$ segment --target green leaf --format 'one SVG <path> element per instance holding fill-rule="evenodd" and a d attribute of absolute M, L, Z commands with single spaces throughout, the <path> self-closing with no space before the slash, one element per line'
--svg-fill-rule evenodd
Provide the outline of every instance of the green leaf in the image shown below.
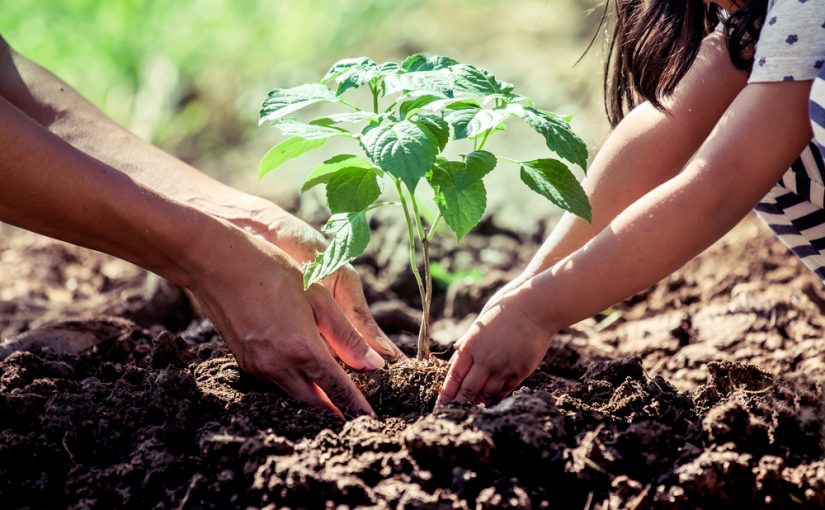
<path fill-rule="evenodd" d="M 466 157 L 464 161 L 449 161 L 443 158 L 438 158 L 435 164 L 435 166 L 451 174 L 455 183 L 456 189 L 463 189 L 468 187 L 480 180 L 492 171 L 497 166 L 497 160 L 496 156 L 489 152 L 484 150 L 470 152 Z"/>
<path fill-rule="evenodd" d="M 465 107 L 467 108 L 455 109 L 449 108 L 445 111 L 444 118 L 447 123 L 452 127 L 454 139 L 459 140 L 464 139 L 469 137 L 468 132 L 469 123 L 480 109 L 476 107 Z"/>
<path fill-rule="evenodd" d="M 336 62 L 323 78 L 322 83 L 326 84 L 334 80 L 338 83 L 338 87 L 336 91 L 336 96 L 341 96 L 343 93 L 352 88 L 357 88 L 363 85 L 374 81 L 384 75 L 389 74 L 395 74 L 398 70 L 398 65 L 394 63 L 390 62 L 378 65 L 371 59 L 364 57 L 358 57 L 359 58 L 346 59 Z"/>
<path fill-rule="evenodd" d="M 361 139 L 362 146 L 370 160 L 381 169 L 398 178 L 402 179 L 412 193 L 419 180 L 425 175 L 432 165 L 438 151 L 439 141 L 431 131 L 407 120 L 403 120 L 396 123 L 378 126 L 368 126 L 362 134 Z"/>
<path fill-rule="evenodd" d="M 333 213 L 356 212 L 363 211 L 373 203 L 383 192 L 382 172 L 376 168 L 353 167 L 346 167 L 336 172 L 331 178 L 327 184 L 326 190 L 328 206 Z"/>
<path fill-rule="evenodd" d="M 486 96 L 482 99 L 482 104 L 486 106 L 493 102 L 497 100 L 502 100 L 506 103 L 521 103 L 531 105 L 533 101 L 531 98 L 510 92 L 511 93 L 504 93 L 490 94 Z"/>
<path fill-rule="evenodd" d="M 275 89 L 269 92 L 267 97 L 262 106 L 260 113 L 259 123 L 263 123 L 267 121 L 273 121 L 284 117 L 307 106 L 321 102 L 330 101 L 337 101 L 334 92 L 325 86 L 320 84 L 307 84 L 288 89 Z"/>
<path fill-rule="evenodd" d="M 472 171 L 468 170 L 466 164 L 461 162 L 447 162 L 442 160 L 437 163 L 426 176 L 434 191 L 434 200 L 446 223 L 455 232 L 458 241 L 480 222 L 486 208 L 486 191 L 480 173 L 481 165 Z M 479 156 L 479 160 L 488 158 L 485 156 Z"/>
<path fill-rule="evenodd" d="M 369 162 L 355 155 L 342 154 L 327 160 L 315 167 L 306 179 L 300 191 L 305 192 L 314 187 L 320 184 L 327 184 L 335 174 L 343 169 L 352 168 L 374 169 L 374 166 Z"/>
<path fill-rule="evenodd" d="M 467 270 L 453 271 L 448 270 L 444 266 L 434 260 L 430 265 L 430 270 L 433 280 L 441 284 L 445 287 L 457 282 L 465 282 L 478 283 L 482 281 L 484 277 L 484 273 L 477 268 Z"/>
<path fill-rule="evenodd" d="M 423 95 L 408 101 L 401 103 L 399 107 L 399 112 L 402 120 L 418 112 L 421 108 L 441 99 L 440 96 L 432 95 Z"/>
<path fill-rule="evenodd" d="M 440 153 L 445 148 L 449 140 L 450 128 L 446 121 L 438 114 L 428 111 L 420 111 L 408 120 L 419 126 L 427 129 L 434 135 L 438 142 L 438 149 Z"/>
<path fill-rule="evenodd" d="M 545 138 L 547 147 L 561 157 L 579 166 L 585 171 L 587 167 L 588 152 L 585 142 L 575 134 L 569 124 L 562 118 L 554 114 L 528 106 L 514 105 L 508 105 L 507 110 L 524 119 L 526 123 Z"/>
<path fill-rule="evenodd" d="M 480 109 L 475 114 L 468 122 L 466 128 L 466 135 L 471 138 L 481 134 L 488 130 L 496 127 L 510 117 L 511 113 L 503 109 Z"/>
<path fill-rule="evenodd" d="M 373 64 L 373 67 L 367 68 L 353 68 L 344 72 L 336 78 L 339 84 L 335 95 L 340 96 L 348 90 L 353 88 L 357 88 L 372 81 L 381 75 Z"/>
<path fill-rule="evenodd" d="M 480 108 L 479 102 L 474 99 L 460 98 L 443 98 L 426 105 L 426 109 L 434 111 L 438 111 L 444 109 L 449 109 L 458 110 L 470 108 Z"/>
<path fill-rule="evenodd" d="M 267 174 L 281 165 L 287 160 L 298 157 L 309 151 L 323 146 L 327 140 L 326 138 L 311 140 L 304 139 L 299 137 L 294 137 L 283 141 L 268 151 L 262 160 L 259 166 L 259 178 L 263 178 Z"/>
<path fill-rule="evenodd" d="M 343 112 L 316 118 L 309 122 L 310 124 L 328 127 L 339 123 L 355 123 L 376 118 L 375 114 L 371 112 L 361 111 L 354 111 L 350 112 Z"/>
<path fill-rule="evenodd" d="M 573 174 L 564 162 L 554 159 L 541 159 L 521 163 L 521 179 L 529 188 L 543 196 L 558 206 L 579 216 L 590 222 L 592 218 L 591 208 L 585 192 Z"/>
<path fill-rule="evenodd" d="M 370 234 L 365 212 L 334 214 L 322 228 L 323 232 L 332 238 L 329 247 L 322 253 L 318 253 L 315 259 L 303 267 L 304 288 L 307 289 L 313 284 L 321 281 L 362 254 L 365 250 L 369 242 Z"/>
<path fill-rule="evenodd" d="M 422 54 L 415 54 L 407 57 L 401 65 L 402 69 L 408 72 L 428 71 L 446 69 L 459 63 L 455 60 L 448 57 L 433 55 L 435 56 L 426 56 Z"/>
<path fill-rule="evenodd" d="M 401 70 L 400 66 L 394 62 L 387 62 L 380 64 L 377 68 L 378 72 L 382 75 L 386 75 L 393 74 L 400 72 Z"/>
<path fill-rule="evenodd" d="M 402 74 L 387 76 L 385 80 L 386 86 L 386 93 L 391 94 L 404 91 L 415 91 L 419 93 L 434 94 L 444 97 L 452 97 L 455 86 L 455 82 L 451 73 L 447 70 L 440 70 L 409 72 Z"/>
<path fill-rule="evenodd" d="M 315 140 L 328 138 L 336 136 L 344 136 L 353 137 L 351 133 L 341 128 L 331 127 L 315 124 L 309 124 L 303 123 L 291 118 L 281 119 L 272 123 L 272 125 L 279 129 L 284 136 L 299 137 L 308 140 Z"/>
<path fill-rule="evenodd" d="M 470 152 L 466 157 L 464 162 L 465 172 L 461 174 L 463 177 L 462 185 L 466 186 L 476 181 L 481 179 L 491 172 L 497 166 L 497 160 L 496 155 L 484 150 Z"/>
<path fill-rule="evenodd" d="M 342 74 L 355 68 L 358 69 L 364 69 L 371 68 L 376 66 L 375 62 L 366 57 L 358 57 L 354 58 L 349 58 L 340 60 L 334 64 L 322 79 L 320 83 L 327 84 L 337 78 Z"/>
<path fill-rule="evenodd" d="M 511 84 L 498 80 L 489 72 L 483 69 L 471 65 L 459 64 L 450 68 L 450 71 L 453 75 L 455 79 L 455 90 L 459 92 L 482 95 L 501 94 L 508 94 L 514 89 Z"/>

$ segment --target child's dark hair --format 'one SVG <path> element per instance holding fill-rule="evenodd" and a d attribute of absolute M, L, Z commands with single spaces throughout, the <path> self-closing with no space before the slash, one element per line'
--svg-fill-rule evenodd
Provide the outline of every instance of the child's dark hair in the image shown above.
<path fill-rule="evenodd" d="M 606 62 L 604 87 L 606 112 L 610 122 L 615 127 L 627 112 L 645 99 L 661 110 L 661 100 L 671 94 L 692 65 L 699 51 L 703 39 L 722 21 L 731 59 L 736 68 L 749 71 L 753 64 L 753 45 L 757 41 L 767 11 L 767 0 L 734 0 L 739 7 L 725 19 L 722 10 L 716 5 L 707 5 L 701 0 L 613 0 L 615 8 L 615 24 L 609 44 L 608 57 Z M 605 16 L 610 6 L 610 0 L 606 0 Z"/>

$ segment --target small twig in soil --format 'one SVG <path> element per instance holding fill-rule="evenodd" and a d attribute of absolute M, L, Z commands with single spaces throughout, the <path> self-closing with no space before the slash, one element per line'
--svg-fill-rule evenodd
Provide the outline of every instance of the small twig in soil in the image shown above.
<path fill-rule="evenodd" d="M 590 510 L 594 494 L 592 493 L 594 492 L 589 492 L 588 495 L 585 505 L 583 510 Z"/>
<path fill-rule="evenodd" d="M 199 481 L 203 478 L 201 474 L 195 473 L 192 478 L 185 494 L 179 505 L 177 510 L 184 510 L 187 504 L 193 490 Z"/>
<path fill-rule="evenodd" d="M 630 501 L 627 507 L 628 510 L 635 510 L 646 498 L 652 486 L 651 484 L 647 484 L 643 490 Z"/>
<path fill-rule="evenodd" d="M 64 449 L 68 455 L 70 460 L 73 464 L 77 464 L 77 463 L 74 456 L 70 450 L 67 444 L 66 440 L 68 435 L 68 430 L 64 435 L 61 442 Z"/>
<path fill-rule="evenodd" d="M 642 370 L 645 376 L 648 380 L 648 381 L 656 386 L 660 392 L 665 392 L 662 388 L 648 372 L 643 368 L 642 369 Z"/>

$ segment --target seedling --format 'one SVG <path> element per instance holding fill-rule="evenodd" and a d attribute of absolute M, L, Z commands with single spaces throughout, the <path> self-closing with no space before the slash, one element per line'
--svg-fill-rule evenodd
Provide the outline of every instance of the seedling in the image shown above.
<path fill-rule="evenodd" d="M 399 206 L 406 221 L 411 269 L 419 288 L 423 310 L 418 340 L 418 358 L 428 358 L 432 280 L 429 248 L 442 220 L 455 234 L 458 241 L 481 221 L 487 202 L 483 179 L 501 160 L 518 166 L 522 182 L 556 205 L 590 221 L 591 211 L 587 196 L 567 164 L 586 169 L 587 149 L 582 140 L 571 130 L 569 119 L 535 107 L 531 99 L 515 93 L 513 85 L 496 79 L 489 71 L 445 57 L 416 54 L 399 63 L 378 64 L 365 57 L 342 60 L 334 64 L 320 82 L 270 91 L 260 111 L 260 123 L 269 122 L 288 137 L 265 154 L 260 166 L 260 178 L 287 161 L 320 147 L 333 138 L 349 139 L 358 144 L 365 157 L 343 153 L 323 162 L 310 173 L 302 187 L 302 192 L 324 184 L 331 216 L 321 230 L 330 238 L 330 246 L 303 267 L 304 288 L 323 280 L 364 252 L 371 237 L 366 214 L 382 206 Z M 492 136 L 505 129 L 505 124 L 514 117 L 522 120 L 543 137 L 546 146 L 558 157 L 520 161 L 493 154 L 484 149 Z M 422 180 L 433 189 L 437 215 L 430 223 L 421 215 L 416 191 Z M 302 122 L 291 116 L 301 109 L 321 102 L 340 106 L 343 111 Z M 371 95 L 371 110 L 362 110 L 346 98 L 348 91 L 366 87 Z M 462 143 L 467 152 L 452 161 L 443 156 L 447 147 Z M 381 201 L 385 181 L 391 182 L 398 200 Z M 423 256 L 423 277 L 419 269 L 417 258 L 419 249 Z"/>

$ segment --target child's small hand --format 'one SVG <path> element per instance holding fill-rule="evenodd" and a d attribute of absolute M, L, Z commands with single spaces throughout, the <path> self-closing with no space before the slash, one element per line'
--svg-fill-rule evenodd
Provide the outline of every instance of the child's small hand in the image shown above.
<path fill-rule="evenodd" d="M 554 333 L 539 326 L 525 310 L 532 308 L 523 306 L 527 297 L 524 288 L 517 288 L 501 296 L 496 296 L 494 302 L 489 303 L 467 332 L 457 343 L 457 351 L 451 360 L 449 372 L 439 395 L 438 406 L 453 401 L 476 403 L 492 403 L 506 396 L 537 368 L 544 356 Z"/>

